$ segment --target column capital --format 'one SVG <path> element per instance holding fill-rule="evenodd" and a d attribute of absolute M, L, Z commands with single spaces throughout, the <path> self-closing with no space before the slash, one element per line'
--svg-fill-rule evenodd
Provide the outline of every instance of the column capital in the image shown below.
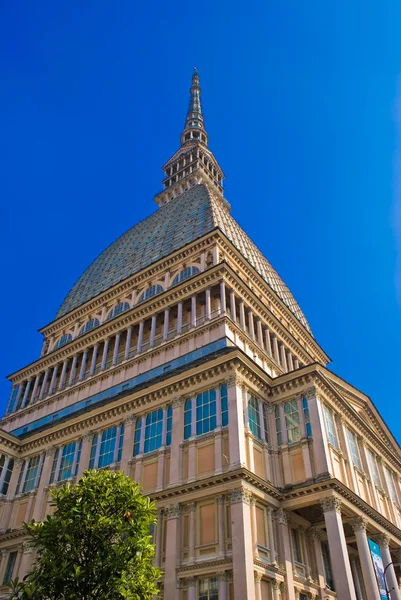
<path fill-rule="evenodd" d="M 327 512 L 335 511 L 339 513 L 341 513 L 341 507 L 342 503 L 341 499 L 334 496 L 330 496 L 330 497 L 320 499 L 320 503 L 322 507 L 324 513 Z"/>
<path fill-rule="evenodd" d="M 165 509 L 163 508 L 158 508 L 157 511 L 157 519 L 162 518 L 165 513 Z"/>
<path fill-rule="evenodd" d="M 194 587 L 196 585 L 196 581 L 195 577 L 190 577 L 186 579 L 187 583 L 187 586 L 190 587 Z"/>
<path fill-rule="evenodd" d="M 185 586 L 185 580 L 183 579 L 177 579 L 176 584 L 176 588 L 179 589 L 183 589 Z"/>
<path fill-rule="evenodd" d="M 255 571 L 254 574 L 255 581 L 256 583 L 260 583 L 263 577 L 263 574 L 257 571 Z"/>
<path fill-rule="evenodd" d="M 173 398 L 172 403 L 173 408 L 177 408 L 182 406 L 183 405 L 185 400 L 184 397 L 180 396 L 180 397 Z"/>
<path fill-rule="evenodd" d="M 14 460 L 14 464 L 16 468 L 21 466 L 24 461 L 25 460 L 21 458 L 17 458 Z"/>
<path fill-rule="evenodd" d="M 192 502 L 188 504 L 189 513 L 190 512 L 195 512 L 196 510 L 196 503 L 194 502 Z"/>
<path fill-rule="evenodd" d="M 273 589 L 276 591 L 280 591 L 281 589 L 281 582 L 277 580 L 273 580 L 272 583 Z"/>
<path fill-rule="evenodd" d="M 227 581 L 228 578 L 227 573 L 226 571 L 221 571 L 216 573 L 216 577 L 218 581 Z"/>
<path fill-rule="evenodd" d="M 179 518 L 179 517 L 181 513 L 181 507 L 179 503 L 175 503 L 177 504 L 171 504 L 166 507 L 166 513 L 167 519 Z"/>
<path fill-rule="evenodd" d="M 54 446 L 50 446 L 45 449 L 45 453 L 46 457 L 49 456 L 54 457 L 54 456 L 56 452 L 56 447 Z"/>
<path fill-rule="evenodd" d="M 30 542 L 26 541 L 22 543 L 22 550 L 24 554 L 30 554 L 33 552 L 33 548 Z"/>
<path fill-rule="evenodd" d="M 219 495 L 216 497 L 217 503 L 218 505 L 222 505 L 225 504 L 225 495 Z"/>
<path fill-rule="evenodd" d="M 278 508 L 280 509 L 276 509 L 273 513 L 273 518 L 279 522 L 279 524 L 288 525 L 289 520 L 289 516 L 287 512 L 282 508 Z"/>
<path fill-rule="evenodd" d="M 320 531 L 317 527 L 313 526 L 311 527 L 309 527 L 306 531 L 306 533 L 309 539 L 316 541 L 320 541 L 321 537 Z"/>
<path fill-rule="evenodd" d="M 351 524 L 352 528 L 354 532 L 365 531 L 366 531 L 368 523 L 368 521 L 365 517 L 361 516 L 359 516 L 352 519 Z"/>
<path fill-rule="evenodd" d="M 129 415 L 124 421 L 124 425 L 127 426 L 128 426 L 135 423 L 136 419 L 137 418 L 133 415 Z"/>
<path fill-rule="evenodd" d="M 384 546 L 388 548 L 390 539 L 388 535 L 384 533 L 381 533 L 375 537 L 376 540 L 379 545 L 380 546 Z"/>
<path fill-rule="evenodd" d="M 278 404 L 275 404 L 265 403 L 265 408 L 267 412 L 267 413 L 271 414 L 275 413 L 275 409 L 277 405 Z"/>
<path fill-rule="evenodd" d="M 84 443 L 87 442 L 92 441 L 94 434 L 94 432 L 89 432 L 85 434 L 84 433 L 83 439 L 82 437 Z"/>
<path fill-rule="evenodd" d="M 317 395 L 317 390 L 315 386 L 313 386 L 305 390 L 304 394 L 307 400 L 309 400 L 316 397 Z"/>
<path fill-rule="evenodd" d="M 241 387 L 244 385 L 244 379 L 239 375 L 237 371 L 231 373 L 226 380 L 227 385 L 228 387 L 236 385 L 236 386 Z"/>
<path fill-rule="evenodd" d="M 228 493 L 230 500 L 231 504 L 243 502 L 247 504 L 250 504 L 251 499 L 251 495 L 249 491 L 241 487 L 242 488 L 237 488 L 229 491 Z"/>

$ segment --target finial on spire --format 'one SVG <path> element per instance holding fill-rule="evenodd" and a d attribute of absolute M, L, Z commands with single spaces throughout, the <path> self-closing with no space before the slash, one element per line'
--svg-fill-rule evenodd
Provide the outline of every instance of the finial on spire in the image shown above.
<path fill-rule="evenodd" d="M 208 137 L 204 125 L 200 98 L 201 94 L 200 79 L 197 67 L 194 67 L 194 71 L 192 77 L 192 84 L 190 90 L 190 97 L 186 120 L 185 127 L 181 137 L 181 143 L 182 145 L 197 141 L 202 143 L 207 147 Z"/>

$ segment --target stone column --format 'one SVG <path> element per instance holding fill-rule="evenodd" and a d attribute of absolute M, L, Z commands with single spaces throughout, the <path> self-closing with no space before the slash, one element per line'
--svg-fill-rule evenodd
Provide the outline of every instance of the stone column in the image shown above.
<path fill-rule="evenodd" d="M 297 358 L 295 356 L 294 359 L 294 370 L 298 369 L 299 367 L 299 362 Z"/>
<path fill-rule="evenodd" d="M 130 462 L 133 458 L 133 454 L 134 432 L 136 420 L 134 416 L 130 415 L 124 422 L 124 440 L 123 445 L 120 465 L 120 469 L 125 475 L 129 475 Z"/>
<path fill-rule="evenodd" d="M 255 600 L 254 572 L 253 563 L 252 540 L 250 510 L 250 493 L 245 489 L 241 487 L 229 492 L 231 504 L 232 540 L 234 541 L 232 552 L 233 576 L 233 584 L 235 592 L 235 597 L 239 599 Z"/>
<path fill-rule="evenodd" d="M 251 496 L 250 501 L 251 524 L 252 534 L 252 541 L 253 555 L 256 560 L 258 557 L 257 530 L 256 509 L 256 498 Z"/>
<path fill-rule="evenodd" d="M 49 394 L 53 394 L 55 390 L 56 382 L 56 380 L 58 372 L 59 365 L 58 364 L 54 367 L 53 371 L 50 386 L 49 390 Z"/>
<path fill-rule="evenodd" d="M 115 366 L 117 363 L 118 359 L 119 347 L 121 335 L 119 331 L 116 335 L 115 340 L 113 352 L 112 365 L 113 366 Z"/>
<path fill-rule="evenodd" d="M 262 600 L 261 589 L 261 582 L 263 577 L 262 573 L 258 572 L 254 572 L 255 582 L 255 599 L 258 600 Z"/>
<path fill-rule="evenodd" d="M 315 471 L 315 477 L 323 479 L 330 477 L 329 456 L 329 451 L 328 444 L 325 432 L 325 427 L 321 404 L 317 394 L 317 389 L 313 387 L 306 390 L 305 395 L 308 402 L 309 415 L 312 434 Z"/>
<path fill-rule="evenodd" d="M 82 356 L 81 368 L 80 369 L 79 379 L 80 381 L 84 379 L 86 369 L 86 365 L 87 357 L 88 350 L 85 350 Z"/>
<path fill-rule="evenodd" d="M 159 567 L 161 566 L 162 540 L 163 526 L 163 509 L 158 509 L 157 512 L 156 536 L 155 545 L 155 565 Z"/>
<path fill-rule="evenodd" d="M 287 354 L 287 362 L 289 371 L 293 371 L 294 370 L 294 366 L 293 359 L 291 352 L 288 351 Z"/>
<path fill-rule="evenodd" d="M 167 520 L 166 537 L 165 566 L 164 589 L 164 596 L 165 600 L 175 600 L 177 597 L 176 581 L 177 575 L 177 564 L 179 560 L 179 553 L 180 533 L 179 529 L 180 513 L 180 506 L 178 503 L 167 506 L 166 511 Z"/>
<path fill-rule="evenodd" d="M 43 517 L 44 507 L 44 502 L 45 490 L 48 486 L 55 453 L 56 449 L 55 447 L 51 447 L 46 450 L 42 473 L 37 490 L 36 495 L 34 508 L 32 518 L 36 521 L 41 521 Z"/>
<path fill-rule="evenodd" d="M 205 319 L 208 320 L 211 318 L 211 289 L 209 288 L 208 287 L 205 291 Z"/>
<path fill-rule="evenodd" d="M 133 327 L 132 325 L 127 328 L 126 341 L 125 347 L 124 358 L 126 360 L 129 358 L 131 347 L 132 333 Z"/>
<path fill-rule="evenodd" d="M 172 406 L 173 406 L 172 429 L 172 438 L 170 460 L 170 469 L 169 484 L 170 486 L 179 485 L 182 479 L 181 466 L 181 445 L 183 437 L 184 419 L 184 399 L 181 397 L 173 399 Z"/>
<path fill-rule="evenodd" d="M 367 600 L 378 600 L 378 589 L 376 576 L 371 556 L 366 532 L 367 524 L 367 520 L 363 517 L 356 517 L 351 523 L 356 539 L 358 550 L 364 584 Z"/>
<path fill-rule="evenodd" d="M 25 407 L 27 403 L 28 397 L 31 387 L 33 378 L 29 378 L 26 386 L 24 392 L 22 404 L 22 407 Z"/>
<path fill-rule="evenodd" d="M 276 557 L 276 547 L 274 531 L 273 517 L 274 509 L 269 507 L 267 510 L 268 535 L 268 540 L 270 552 L 270 560 L 271 564 L 275 565 L 277 560 Z"/>
<path fill-rule="evenodd" d="M 220 281 L 220 298 L 221 314 L 225 314 L 226 312 L 226 296 L 225 283 L 224 281 Z"/>
<path fill-rule="evenodd" d="M 22 549 L 22 556 L 18 568 L 18 580 L 22 580 L 29 570 L 32 562 L 33 556 L 33 549 L 28 542 L 23 542 Z"/>
<path fill-rule="evenodd" d="M 242 299 L 240 297 L 239 301 L 239 305 L 240 321 L 240 328 L 244 331 L 246 331 L 245 316 L 245 312 L 244 303 Z"/>
<path fill-rule="evenodd" d="M 193 502 L 188 504 L 189 512 L 189 525 L 188 548 L 188 559 L 190 563 L 195 563 L 195 554 L 196 532 L 196 504 Z"/>
<path fill-rule="evenodd" d="M 183 302 L 179 302 L 177 306 L 177 334 L 181 334 L 182 333 L 183 315 Z"/>
<path fill-rule="evenodd" d="M 195 327 L 196 325 L 197 305 L 197 299 L 196 294 L 195 294 L 191 296 L 191 320 L 190 325 L 191 327 Z"/>
<path fill-rule="evenodd" d="M 274 334 L 272 334 L 273 350 L 274 358 L 276 362 L 276 363 L 280 365 L 280 361 L 278 343 L 277 336 Z"/>
<path fill-rule="evenodd" d="M 96 368 L 96 364 L 98 353 L 99 343 L 96 343 L 93 348 L 92 359 L 91 358 L 90 374 L 92 377 L 95 373 Z"/>
<path fill-rule="evenodd" d="M 221 558 L 225 556 L 225 517 L 224 513 L 225 509 L 225 499 L 224 495 L 218 495 L 216 499 L 217 499 L 218 518 L 218 554 Z"/>
<path fill-rule="evenodd" d="M 230 290 L 230 307 L 231 317 L 234 322 L 236 322 L 236 309 L 235 294 L 233 290 Z"/>
<path fill-rule="evenodd" d="M 219 600 L 227 600 L 227 577 L 225 572 L 221 572 L 217 572 L 218 590 L 218 596 Z"/>
<path fill-rule="evenodd" d="M 273 600 L 280 600 L 280 596 L 281 584 L 278 580 L 274 580 L 272 583 Z"/>
<path fill-rule="evenodd" d="M 274 513 L 274 518 L 277 520 L 279 529 L 279 537 L 281 541 L 283 555 L 282 558 L 286 574 L 287 596 L 288 600 L 295 600 L 293 573 L 293 568 L 291 546 L 288 523 L 289 519 L 287 512 L 281 508 L 278 508 Z"/>
<path fill-rule="evenodd" d="M 36 377 L 34 385 L 33 392 L 32 390 L 31 402 L 34 402 L 37 395 L 37 391 L 39 386 L 41 373 L 40 375 L 39 373 Z"/>
<path fill-rule="evenodd" d="M 280 342 L 280 349 L 281 365 L 285 373 L 289 372 L 288 371 L 288 368 L 286 354 L 285 347 L 283 342 Z"/>
<path fill-rule="evenodd" d="M 168 340 L 169 322 L 169 308 L 166 308 L 164 312 L 163 331 L 163 341 L 167 341 Z"/>
<path fill-rule="evenodd" d="M 150 342 L 150 347 L 153 347 L 155 344 L 156 329 L 156 325 L 157 315 L 152 315 L 151 319 L 151 323 Z"/>
<path fill-rule="evenodd" d="M 364 600 L 361 585 L 360 583 L 358 570 L 355 558 L 350 558 L 351 569 L 353 577 L 354 584 L 357 600 Z"/>
<path fill-rule="evenodd" d="M 253 312 L 251 308 L 249 308 L 248 311 L 248 323 L 249 335 L 253 341 L 255 338 L 254 323 L 253 316 Z"/>
<path fill-rule="evenodd" d="M 268 328 L 266 326 L 265 333 L 265 344 L 267 352 L 270 357 L 272 356 L 272 349 L 270 332 Z"/>
<path fill-rule="evenodd" d="M 245 430 L 244 423 L 243 401 L 242 386 L 243 382 L 240 376 L 235 372 L 227 379 L 227 390 L 229 421 L 229 443 L 230 469 L 245 467 L 247 463 L 246 458 Z"/>
<path fill-rule="evenodd" d="M 260 318 L 257 318 L 256 324 L 257 326 L 257 337 L 259 346 L 263 349 L 264 349 L 264 343 L 263 336 L 262 323 Z"/>
<path fill-rule="evenodd" d="M 71 386 L 74 382 L 74 380 L 76 372 L 76 368 L 78 357 L 77 353 L 76 355 L 73 356 L 73 357 L 70 374 L 69 377 L 68 381 L 68 385 Z"/>
<path fill-rule="evenodd" d="M 67 369 L 68 365 L 69 359 L 65 359 L 63 363 L 63 365 L 60 380 L 58 389 L 61 390 L 62 390 L 65 384 L 66 374 Z"/>
<path fill-rule="evenodd" d="M 103 370 L 106 368 L 107 364 L 107 358 L 110 340 L 110 338 L 106 338 L 104 342 L 103 353 L 102 355 L 101 370 Z"/>
<path fill-rule="evenodd" d="M 390 593 L 391 600 L 401 600 L 401 593 L 398 584 L 389 547 L 389 538 L 386 534 L 382 534 L 378 536 L 377 541 L 380 547 L 380 551 L 382 556 L 384 568 L 388 567 L 386 571 L 386 575 L 387 587 Z"/>
<path fill-rule="evenodd" d="M 87 470 L 89 468 L 89 464 L 93 437 L 93 433 L 87 433 L 83 438 L 83 440 L 80 461 L 77 476 L 77 480 L 79 480 L 86 469 Z"/>
<path fill-rule="evenodd" d="M 45 374 L 43 380 L 39 397 L 39 400 L 43 399 L 46 389 L 46 387 L 48 380 L 50 372 L 50 368 L 47 368 L 45 372 Z M 20 390 L 22 389 L 20 386 Z M 18 400 L 18 395 L 17 398 Z"/>
<path fill-rule="evenodd" d="M 0 532 L 10 528 L 11 516 L 12 510 L 15 503 L 11 502 L 14 498 L 16 494 L 18 482 L 20 475 L 22 466 L 24 462 L 23 460 L 17 458 L 14 462 L 14 467 L 11 476 L 8 490 L 7 494 L 7 498 L 8 502 L 4 506 L 0 521 Z"/>
<path fill-rule="evenodd" d="M 317 527 L 311 526 L 307 531 L 307 535 L 311 542 L 313 550 L 314 556 L 314 562 L 316 566 L 316 570 L 315 577 L 321 591 L 321 596 L 324 597 L 322 593 L 326 590 L 325 571 L 322 552 L 321 545 L 320 532 Z"/>
<path fill-rule="evenodd" d="M 144 331 L 144 320 L 141 320 L 139 324 L 138 336 L 137 343 L 137 351 L 138 353 L 141 352 L 142 348 Z"/>
<path fill-rule="evenodd" d="M 328 539 L 332 568 L 337 597 L 342 600 L 356 600 L 355 588 L 353 582 L 351 569 L 341 516 L 341 500 L 335 496 L 331 496 L 320 500 L 323 509 Z"/>

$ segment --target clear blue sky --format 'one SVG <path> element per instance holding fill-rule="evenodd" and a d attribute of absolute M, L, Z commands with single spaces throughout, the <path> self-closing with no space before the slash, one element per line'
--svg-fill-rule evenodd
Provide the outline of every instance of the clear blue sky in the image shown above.
<path fill-rule="evenodd" d="M 177 148 L 185 117 L 192 67 L 197 65 L 201 76 L 205 119 L 211 147 L 226 174 L 226 196 L 233 208 L 233 215 L 278 270 L 303 308 L 318 341 L 333 359 L 331 369 L 370 395 L 401 443 L 401 316 L 399 259 L 401 227 L 397 227 L 397 190 L 401 191 L 399 149 L 401 46 L 401 4 L 397 1 L 375 2 L 272 0 L 245 3 L 225 0 L 201 2 L 71 1 L 12 2 L 0 1 L 0 162 L 2 306 L 1 374 L 5 376 L 39 357 L 41 339 L 36 330 L 51 321 L 68 290 L 91 261 L 120 234 L 156 209 L 152 196 L 161 189 L 161 166 Z M 0 385 L 0 408 L 4 410 L 10 386 L 3 378 Z"/>

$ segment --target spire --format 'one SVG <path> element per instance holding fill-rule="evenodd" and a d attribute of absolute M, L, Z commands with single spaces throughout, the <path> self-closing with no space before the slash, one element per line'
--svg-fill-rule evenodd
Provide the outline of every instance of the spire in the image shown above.
<path fill-rule="evenodd" d="M 207 147 L 208 139 L 207 134 L 205 130 L 200 97 L 201 95 L 200 80 L 199 74 L 195 66 L 192 78 L 192 84 L 190 90 L 190 97 L 186 120 L 185 127 L 181 137 L 181 145 L 183 145 L 196 141 L 202 142 Z"/>

